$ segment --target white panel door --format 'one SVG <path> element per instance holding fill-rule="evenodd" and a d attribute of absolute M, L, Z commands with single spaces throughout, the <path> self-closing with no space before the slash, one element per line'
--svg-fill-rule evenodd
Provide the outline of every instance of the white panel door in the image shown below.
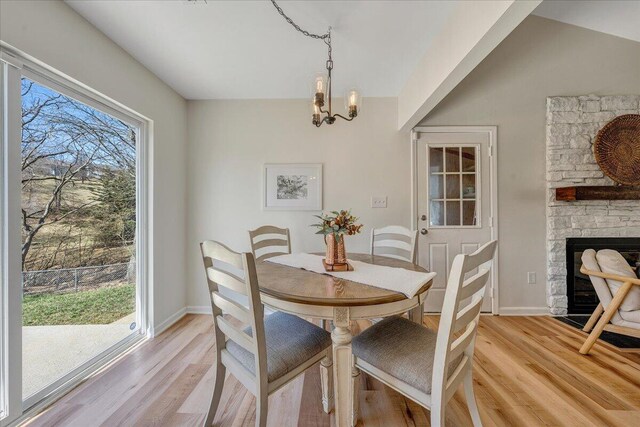
<path fill-rule="evenodd" d="M 441 312 L 448 275 L 454 258 L 459 253 L 471 253 L 491 239 L 491 184 L 490 137 L 488 132 L 445 132 L 439 133 L 419 132 L 417 144 L 417 228 L 419 232 L 419 264 L 437 274 L 433 287 L 428 296 L 426 303 L 426 312 Z M 491 297 L 492 291 L 488 289 L 482 310 L 490 312 L 492 306 Z"/>

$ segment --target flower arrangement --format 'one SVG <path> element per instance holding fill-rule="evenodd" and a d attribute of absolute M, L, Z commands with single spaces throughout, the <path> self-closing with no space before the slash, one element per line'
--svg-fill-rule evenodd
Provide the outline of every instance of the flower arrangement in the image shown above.
<path fill-rule="evenodd" d="M 311 225 L 319 229 L 316 234 L 324 235 L 326 246 L 326 256 L 323 262 L 324 266 L 327 271 L 351 271 L 354 269 L 348 264 L 343 235 L 354 235 L 360 233 L 363 224 L 356 224 L 358 218 L 352 215 L 349 209 L 348 210 L 333 211 L 329 214 L 316 215 L 322 222 Z"/>
<path fill-rule="evenodd" d="M 316 234 L 329 235 L 333 235 L 336 241 L 340 241 L 342 235 L 354 235 L 360 233 L 363 224 L 356 224 L 358 218 L 352 215 L 350 210 L 343 210 L 339 211 L 333 211 L 329 214 L 315 215 L 322 222 L 311 225 L 318 228 Z"/>

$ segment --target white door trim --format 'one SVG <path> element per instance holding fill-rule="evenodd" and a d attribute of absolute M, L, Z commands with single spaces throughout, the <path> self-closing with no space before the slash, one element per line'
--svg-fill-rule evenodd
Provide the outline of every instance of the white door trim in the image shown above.
<path fill-rule="evenodd" d="M 418 180 L 417 157 L 417 145 L 420 133 L 487 133 L 489 141 L 490 171 L 489 170 L 490 184 L 489 204 L 490 210 L 489 223 L 492 240 L 498 240 L 498 201 L 497 168 L 498 164 L 497 153 L 497 126 L 420 126 L 414 128 L 411 133 L 411 170 L 412 174 L 411 189 L 411 222 L 413 229 L 418 229 Z M 497 315 L 499 312 L 499 281 L 498 277 L 499 269 L 499 243 L 493 263 L 493 272 L 490 290 L 492 297 L 492 314 Z"/>

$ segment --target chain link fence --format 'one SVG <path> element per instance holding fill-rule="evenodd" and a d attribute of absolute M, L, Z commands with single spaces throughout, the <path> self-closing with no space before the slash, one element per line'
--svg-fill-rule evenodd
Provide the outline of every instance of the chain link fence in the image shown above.
<path fill-rule="evenodd" d="M 101 287 L 127 283 L 134 283 L 135 279 L 135 264 L 127 263 L 105 265 L 84 267 L 69 269 L 60 269 L 36 271 L 27 271 L 23 272 L 23 294 L 62 293 L 83 291 L 90 289 L 96 289 Z"/>

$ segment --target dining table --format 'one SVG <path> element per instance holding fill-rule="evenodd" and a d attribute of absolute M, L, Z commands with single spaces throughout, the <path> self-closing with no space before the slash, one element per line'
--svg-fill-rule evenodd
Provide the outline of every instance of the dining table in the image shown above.
<path fill-rule="evenodd" d="M 323 409 L 328 413 L 334 407 L 336 427 L 354 426 L 358 417 L 357 386 L 360 371 L 354 367 L 351 344 L 353 336 L 350 324 L 352 320 L 380 318 L 399 314 L 408 313 L 411 320 L 421 324 L 423 317 L 423 305 L 433 280 L 426 282 L 411 299 L 402 293 L 372 286 L 325 274 L 321 274 L 264 260 L 256 264 L 259 287 L 263 304 L 273 309 L 308 318 L 332 320 L 332 358 L 326 358 L 321 361 L 321 379 L 324 385 L 323 390 L 333 390 L 333 396 L 323 393 Z M 348 259 L 378 265 L 404 269 L 426 273 L 427 270 L 414 263 L 385 256 L 351 253 Z M 329 375 L 333 369 L 333 376 Z"/>

